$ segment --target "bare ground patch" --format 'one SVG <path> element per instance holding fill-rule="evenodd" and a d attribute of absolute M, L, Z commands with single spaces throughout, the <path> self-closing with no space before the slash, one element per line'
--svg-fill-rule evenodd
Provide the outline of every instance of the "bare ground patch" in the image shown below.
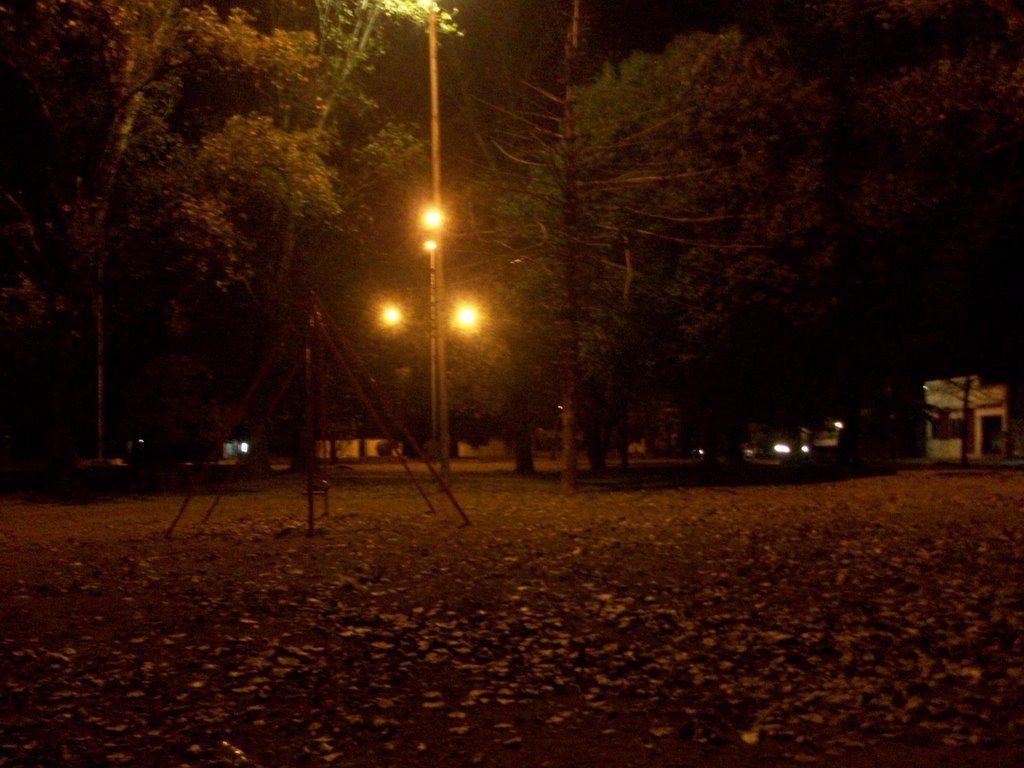
<path fill-rule="evenodd" d="M 193 504 L 173 539 L 163 537 L 182 497 L 114 500 L 75 508 L 5 499 L 0 507 L 0 766 L 270 766 L 746 766 L 775 764 L 1009 766 L 1024 763 L 1024 474 L 915 471 L 893 476 L 809 485 L 616 490 L 591 488 L 567 499 L 550 483 L 484 473 L 457 477 L 455 489 L 473 524 L 466 529 L 440 495 L 433 515 L 411 486 L 385 473 L 345 476 L 331 492 L 331 514 L 305 536 L 305 501 L 294 483 L 237 489 L 202 526 L 203 498 Z"/>

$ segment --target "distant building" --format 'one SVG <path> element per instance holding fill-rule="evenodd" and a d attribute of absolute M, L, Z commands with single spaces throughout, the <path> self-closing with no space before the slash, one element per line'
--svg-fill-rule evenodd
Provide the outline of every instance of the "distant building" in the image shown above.
<path fill-rule="evenodd" d="M 928 458 L 943 460 L 960 460 L 962 445 L 965 440 L 969 459 L 995 458 L 1009 458 L 1019 455 L 1024 445 L 1024 410 L 1019 407 L 1011 387 L 1004 383 L 990 383 L 975 375 L 932 380 L 925 383 L 926 427 L 926 454 Z"/>

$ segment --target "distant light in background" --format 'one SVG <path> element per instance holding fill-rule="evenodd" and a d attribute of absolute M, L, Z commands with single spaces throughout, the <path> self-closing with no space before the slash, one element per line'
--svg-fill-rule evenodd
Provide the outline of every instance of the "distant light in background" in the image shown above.
<path fill-rule="evenodd" d="M 793 452 L 793 448 L 789 445 L 784 443 L 780 443 L 773 446 L 773 449 L 776 454 L 783 455 L 787 455 Z M 810 453 L 810 446 L 802 443 L 799 448 L 799 452 L 806 454 Z"/>

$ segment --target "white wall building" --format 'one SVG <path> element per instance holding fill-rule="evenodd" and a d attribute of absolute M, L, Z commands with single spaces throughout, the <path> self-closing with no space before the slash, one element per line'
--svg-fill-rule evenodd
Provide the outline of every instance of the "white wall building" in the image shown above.
<path fill-rule="evenodd" d="M 1010 440 L 1009 389 L 1006 384 L 984 382 L 977 374 L 929 381 L 925 383 L 925 400 L 928 416 L 926 427 L 926 454 L 928 458 L 944 460 L 960 460 L 963 441 L 967 441 L 967 456 L 972 459 L 1006 457 L 1013 455 Z"/>

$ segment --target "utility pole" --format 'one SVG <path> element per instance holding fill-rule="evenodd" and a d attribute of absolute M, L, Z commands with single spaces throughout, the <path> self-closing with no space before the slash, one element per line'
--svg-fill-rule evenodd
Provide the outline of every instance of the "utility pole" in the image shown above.
<path fill-rule="evenodd" d="M 447 484 L 450 474 L 449 450 L 450 446 L 450 426 L 448 405 L 446 355 L 446 322 L 448 317 L 445 284 L 443 251 L 439 228 L 431 253 L 431 291 L 433 344 L 432 387 L 434 391 L 436 419 L 435 434 L 439 455 L 442 480 Z M 429 65 L 432 200 L 433 211 L 443 216 L 441 188 L 441 129 L 439 103 L 439 86 L 437 44 L 437 8 L 434 0 L 428 0 L 428 43 Z"/>

